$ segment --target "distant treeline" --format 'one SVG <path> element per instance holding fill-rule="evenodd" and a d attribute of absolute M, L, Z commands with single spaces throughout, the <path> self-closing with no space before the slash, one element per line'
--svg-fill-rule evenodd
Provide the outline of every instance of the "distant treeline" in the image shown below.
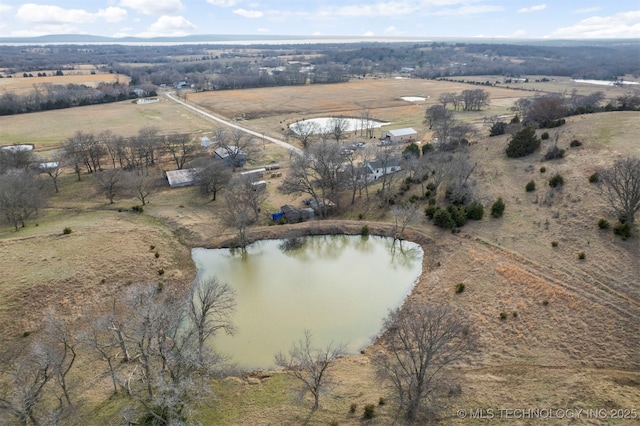
<path fill-rule="evenodd" d="M 199 91 L 346 82 L 351 78 L 363 78 L 370 75 L 381 76 L 399 73 L 417 78 L 444 78 L 452 76 L 495 75 L 509 78 L 530 75 L 564 76 L 576 78 L 613 80 L 628 75 L 640 76 L 640 42 L 611 42 L 592 45 L 541 45 L 470 43 L 382 43 L 228 46 L 195 45 L 161 46 L 90 45 L 84 46 L 0 46 L 0 66 L 7 73 L 26 73 L 30 75 L 52 70 L 70 70 L 76 65 L 91 64 L 101 71 L 128 75 L 134 87 L 173 85 L 192 88 Z M 72 86 L 58 92 L 84 92 L 81 96 L 54 96 L 38 103 L 4 94 L 1 114 L 7 114 L 123 100 L 133 96 L 126 87 L 106 91 Z"/>
<path fill-rule="evenodd" d="M 138 98 L 139 96 L 130 86 L 117 83 L 102 83 L 96 88 L 75 84 L 59 85 L 48 83 L 34 84 L 34 88 L 30 93 L 23 95 L 18 95 L 12 92 L 5 92 L 0 95 L 0 116 L 59 109 L 80 106 L 100 104 Z M 150 96 L 157 96 L 155 91 L 151 90 L 143 94 Z"/>

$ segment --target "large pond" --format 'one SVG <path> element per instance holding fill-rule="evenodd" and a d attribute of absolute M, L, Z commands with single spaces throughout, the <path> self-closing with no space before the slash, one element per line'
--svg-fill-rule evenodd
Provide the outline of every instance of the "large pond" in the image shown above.
<path fill-rule="evenodd" d="M 275 354 L 279 351 L 287 352 L 291 345 L 303 338 L 305 328 L 312 333 L 314 346 L 323 347 L 332 342 L 346 345 L 348 352 L 355 353 L 370 343 L 381 330 L 382 323 L 389 310 L 400 306 L 421 273 L 423 252 L 419 245 L 405 241 L 401 243 L 388 238 L 352 236 L 314 236 L 297 239 L 297 244 L 290 244 L 292 240 L 264 240 L 248 246 L 245 254 L 230 249 L 192 249 L 192 255 L 198 269 L 198 277 L 216 277 L 223 282 L 227 282 L 235 289 L 237 305 L 233 320 L 238 332 L 233 336 L 219 335 L 215 341 L 216 349 L 229 356 L 239 366 L 246 369 L 271 368 Z"/>

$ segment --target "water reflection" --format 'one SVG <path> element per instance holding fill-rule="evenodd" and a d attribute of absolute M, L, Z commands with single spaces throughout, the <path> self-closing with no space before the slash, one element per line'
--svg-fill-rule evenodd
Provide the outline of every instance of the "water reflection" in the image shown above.
<path fill-rule="evenodd" d="M 421 270 L 423 252 L 419 245 L 405 241 L 400 244 L 388 238 L 339 235 L 304 237 L 293 240 L 264 240 L 248 246 L 245 254 L 224 249 L 194 249 L 192 253 L 200 277 L 217 276 L 221 281 L 229 283 L 237 293 L 237 308 L 233 321 L 238 330 L 236 336 L 220 336 L 216 341 L 217 350 L 230 355 L 242 368 L 270 368 L 273 364 L 273 355 L 279 351 L 286 351 L 308 328 L 314 334 L 314 345 L 323 346 L 332 341 L 346 344 L 349 352 L 356 352 L 368 344 L 379 331 L 383 319 L 389 310 L 399 306 L 410 291 Z"/>

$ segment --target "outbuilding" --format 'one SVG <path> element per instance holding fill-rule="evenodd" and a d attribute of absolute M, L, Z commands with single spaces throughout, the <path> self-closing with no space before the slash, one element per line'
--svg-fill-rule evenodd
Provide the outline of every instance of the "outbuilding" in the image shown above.
<path fill-rule="evenodd" d="M 230 145 L 228 146 L 223 146 L 217 147 L 214 151 L 215 158 L 219 159 L 225 162 L 226 164 L 235 168 L 238 167 L 242 167 L 246 164 L 247 160 L 247 154 L 238 147 Z"/>
<path fill-rule="evenodd" d="M 383 138 L 394 144 L 398 143 L 402 143 L 409 142 L 417 140 L 417 132 L 412 128 L 403 128 L 401 129 L 396 129 L 385 132 Z"/>
<path fill-rule="evenodd" d="M 194 185 L 196 177 L 195 177 L 197 169 L 192 168 L 190 169 L 185 169 L 173 170 L 164 172 L 166 178 L 171 188 L 184 187 Z"/>

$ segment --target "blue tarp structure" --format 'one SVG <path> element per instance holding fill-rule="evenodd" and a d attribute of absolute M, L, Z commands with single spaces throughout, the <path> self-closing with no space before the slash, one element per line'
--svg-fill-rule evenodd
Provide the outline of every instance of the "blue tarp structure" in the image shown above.
<path fill-rule="evenodd" d="M 273 213 L 271 216 L 273 221 L 275 221 L 279 219 L 284 216 L 284 212 L 280 211 L 281 212 Z"/>

